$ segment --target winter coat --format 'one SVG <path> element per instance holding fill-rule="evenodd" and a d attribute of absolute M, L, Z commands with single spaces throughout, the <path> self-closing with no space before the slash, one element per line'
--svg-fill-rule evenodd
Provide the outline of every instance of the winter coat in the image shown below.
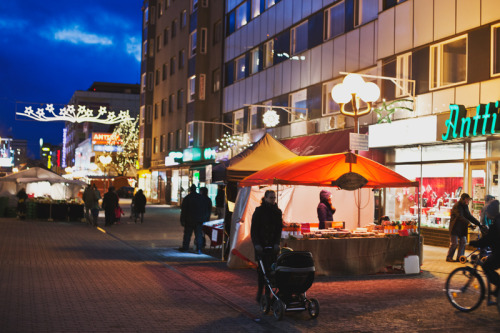
<path fill-rule="evenodd" d="M 107 191 L 109 192 L 105 193 L 102 202 L 102 206 L 105 211 L 108 212 L 114 213 L 115 208 L 119 206 L 119 200 L 118 195 L 114 192 Z"/>
<path fill-rule="evenodd" d="M 492 223 L 490 228 L 486 234 L 480 239 L 476 241 L 471 241 L 470 244 L 479 247 L 483 247 L 490 246 L 494 254 L 500 253 L 500 215 L 498 215 L 492 219 Z"/>
<path fill-rule="evenodd" d="M 333 215 L 336 211 L 336 209 L 332 207 L 331 203 L 328 200 L 331 194 L 330 192 L 323 190 L 320 193 L 320 202 L 317 207 L 317 212 L 319 223 L 319 228 L 324 230 L 325 226 L 325 221 L 333 221 Z"/>
<path fill-rule="evenodd" d="M 456 236 L 463 237 L 467 236 L 469 223 L 472 223 L 478 226 L 480 225 L 479 221 L 474 217 L 470 213 L 468 206 L 464 201 L 460 200 L 452 206 L 450 217 L 449 230 L 450 234 Z"/>
<path fill-rule="evenodd" d="M 95 197 L 95 193 L 91 186 L 87 186 L 89 187 L 86 187 L 82 196 L 82 198 L 85 204 L 85 207 L 89 209 L 94 208 L 96 198 Z"/>
<path fill-rule="evenodd" d="M 181 207 L 181 214 L 180 219 L 182 227 L 186 225 L 194 227 L 198 224 L 202 224 L 205 220 L 207 215 L 207 207 L 206 202 L 202 195 L 198 193 L 194 192 L 187 195 L 183 200 Z"/>
<path fill-rule="evenodd" d="M 144 196 L 143 192 L 137 192 L 134 197 L 133 199 L 134 205 L 134 210 L 138 213 L 145 213 L 146 202 L 147 202 L 145 195 Z"/>
<path fill-rule="evenodd" d="M 254 212 L 252 218 L 251 233 L 251 237 L 253 245 L 259 245 L 263 247 L 272 247 L 277 244 L 280 244 L 282 228 L 283 228 L 282 211 L 275 205 L 271 205 L 265 202 L 263 202 L 261 206 L 257 207 Z"/>

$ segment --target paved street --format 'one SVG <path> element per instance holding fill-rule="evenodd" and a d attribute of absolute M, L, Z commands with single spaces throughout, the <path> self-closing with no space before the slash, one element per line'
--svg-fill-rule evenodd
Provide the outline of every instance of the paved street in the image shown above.
<path fill-rule="evenodd" d="M 274 331 L 301 332 L 313 330 L 323 332 L 355 332 L 384 331 L 412 332 L 429 331 L 452 331 L 497 332 L 500 325 L 500 314 L 494 306 L 488 307 L 483 303 L 479 309 L 469 314 L 459 313 L 449 304 L 443 292 L 444 279 L 453 268 L 460 265 L 443 261 L 445 249 L 425 246 L 423 273 L 417 276 L 395 275 L 383 275 L 343 278 L 318 276 L 307 296 L 318 298 L 322 310 L 316 320 L 310 319 L 307 313 L 287 313 L 280 323 L 271 316 L 261 316 L 254 301 L 256 273 L 251 270 L 230 270 L 219 259 L 209 255 L 184 254 L 177 251 L 182 235 L 182 229 L 179 223 L 179 209 L 165 206 L 148 206 L 144 224 L 134 224 L 127 216 L 122 219 L 123 224 L 104 229 L 102 215 L 100 222 L 102 231 L 77 222 L 22 221 L 6 218 L 0 218 L 0 332 L 268 332 Z M 205 251 L 219 258 L 220 251 Z"/>

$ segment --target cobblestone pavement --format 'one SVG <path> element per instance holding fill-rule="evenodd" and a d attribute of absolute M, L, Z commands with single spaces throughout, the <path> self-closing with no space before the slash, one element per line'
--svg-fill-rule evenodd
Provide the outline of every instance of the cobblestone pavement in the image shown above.
<path fill-rule="evenodd" d="M 306 312 L 287 313 L 282 321 L 278 322 L 270 315 L 260 315 L 255 300 L 256 271 L 250 270 L 230 270 L 218 259 L 220 251 L 208 251 L 203 255 L 177 252 L 183 231 L 179 224 L 179 209 L 165 206 L 148 206 L 144 224 L 136 224 L 126 216 L 122 220 L 123 224 L 103 229 L 96 229 L 79 222 L 67 222 L 23 221 L 5 218 L 0 218 L 0 332 L 280 332 L 301 332 L 313 330 L 323 332 L 373 332 L 392 331 L 403 332 L 450 331 L 498 332 L 500 325 L 500 315 L 495 306 L 488 307 L 484 304 L 474 312 L 466 314 L 455 310 L 448 302 L 443 292 L 445 278 L 452 269 L 460 265 L 443 261 L 446 249 L 425 246 L 423 272 L 418 275 L 391 274 L 357 277 L 333 277 L 317 276 L 307 295 L 318 299 L 321 306 L 320 315 L 316 320 L 310 319 Z"/>

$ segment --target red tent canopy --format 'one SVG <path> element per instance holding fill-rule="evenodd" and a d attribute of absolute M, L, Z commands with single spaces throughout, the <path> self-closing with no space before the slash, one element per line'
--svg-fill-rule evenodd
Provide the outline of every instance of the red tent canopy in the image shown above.
<path fill-rule="evenodd" d="M 342 187 L 345 181 L 349 182 L 352 179 L 358 180 L 362 179 L 363 187 L 375 188 L 392 187 L 409 187 L 418 186 L 418 182 L 413 182 L 384 166 L 367 158 L 351 153 L 340 153 L 338 154 L 331 154 L 307 156 L 298 156 L 279 162 L 261 170 L 245 178 L 239 185 L 242 187 L 255 185 L 284 184 L 318 186 L 337 186 Z M 345 177 L 348 174 L 355 177 Z"/>

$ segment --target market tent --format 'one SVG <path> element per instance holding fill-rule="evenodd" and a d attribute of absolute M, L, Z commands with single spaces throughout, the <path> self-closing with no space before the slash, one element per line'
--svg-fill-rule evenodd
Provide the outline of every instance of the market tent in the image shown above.
<path fill-rule="evenodd" d="M 236 182 L 243 180 L 246 177 L 262 169 L 289 158 L 296 157 L 297 155 L 289 150 L 282 144 L 267 133 L 261 138 L 261 139 L 253 144 L 253 145 L 231 159 L 227 167 L 226 176 L 226 180 Z"/>
<path fill-rule="evenodd" d="M 331 154 L 307 156 L 297 156 L 277 163 L 269 167 L 263 169 L 244 179 L 239 185 L 241 187 L 257 185 L 282 184 L 317 186 L 338 186 L 343 188 L 343 181 L 347 181 L 345 175 L 354 173 L 364 178 L 364 180 L 358 177 L 355 179 L 365 183 L 362 187 L 376 188 L 389 187 L 405 187 L 416 186 L 419 184 L 409 180 L 388 168 L 367 158 L 351 153 L 341 153 L 339 154 Z"/>
<path fill-rule="evenodd" d="M 81 188 L 87 185 L 83 182 L 78 180 L 72 180 L 66 179 L 50 171 L 39 167 L 35 167 L 0 178 L 0 193 L 7 193 L 14 196 L 21 188 L 25 188 L 27 193 L 36 196 L 48 196 L 56 200 L 63 200 L 76 197 Z"/>

